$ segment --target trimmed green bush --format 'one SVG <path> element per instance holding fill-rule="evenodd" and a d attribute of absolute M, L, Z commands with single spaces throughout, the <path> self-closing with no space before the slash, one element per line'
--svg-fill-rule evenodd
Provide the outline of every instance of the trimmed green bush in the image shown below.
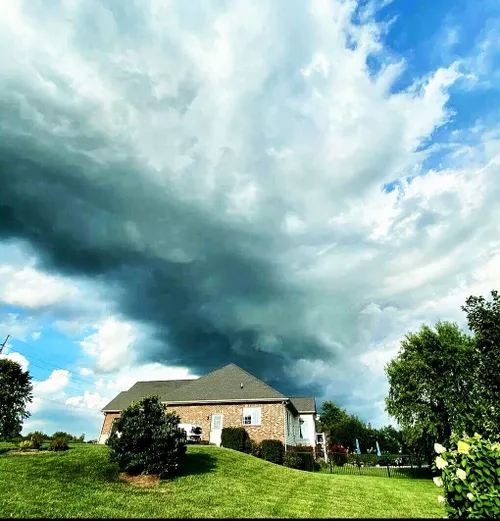
<path fill-rule="evenodd" d="M 270 462 L 281 465 L 283 462 L 284 448 L 283 444 L 280 440 L 268 439 L 261 442 L 261 448 L 262 458 Z"/>
<path fill-rule="evenodd" d="M 242 427 L 227 427 L 222 429 L 221 438 L 221 445 L 226 448 L 228 448 L 242 452 L 245 452 L 246 444 L 248 438 L 248 434 L 246 430 Z"/>
<path fill-rule="evenodd" d="M 295 468 L 299 468 L 306 471 L 313 471 L 319 468 L 315 460 L 315 451 L 313 446 L 307 446 L 299 445 L 297 446 L 291 446 L 287 447 L 287 451 L 285 455 L 291 453 L 297 455 L 300 460 L 300 467 L 292 467 Z"/>
<path fill-rule="evenodd" d="M 180 419 L 176 414 L 168 412 L 158 396 L 150 396 L 133 403 L 123 411 L 121 415 L 115 423 L 115 431 L 108 437 L 107 444 L 111 448 L 110 455 L 111 461 L 117 462 L 120 469 L 132 475 L 143 474 L 156 474 L 163 478 L 174 476 L 179 473 L 180 467 L 186 451 L 186 432 L 179 427 Z"/>
<path fill-rule="evenodd" d="M 58 436 L 53 438 L 50 443 L 49 448 L 52 451 L 65 451 L 69 449 L 68 441 L 66 437 L 62 436 Z"/>
<path fill-rule="evenodd" d="M 284 454 L 283 461 L 283 465 L 290 468 L 296 469 L 303 470 L 303 461 L 300 455 L 293 451 L 288 451 Z"/>
<path fill-rule="evenodd" d="M 475 434 L 473 438 L 465 436 L 460 439 L 453 437 L 452 442 L 457 447 L 452 450 L 446 450 L 441 444 L 435 444 L 435 449 L 438 454 L 435 461 L 434 468 L 441 471 L 441 477 L 434 477 L 434 483 L 438 486 L 442 486 L 445 494 L 438 496 L 438 501 L 444 504 L 447 514 L 449 518 L 500 518 L 500 443 L 484 439 L 479 434 Z"/>
<path fill-rule="evenodd" d="M 250 454 L 255 457 L 261 458 L 262 457 L 261 450 L 261 445 L 257 442 L 254 441 L 248 438 L 245 444 L 245 453 Z"/>

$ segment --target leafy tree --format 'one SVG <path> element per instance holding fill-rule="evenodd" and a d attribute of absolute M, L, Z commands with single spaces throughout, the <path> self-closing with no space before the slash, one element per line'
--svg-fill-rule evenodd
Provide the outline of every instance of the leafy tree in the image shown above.
<path fill-rule="evenodd" d="M 19 435 L 21 431 L 23 420 L 29 417 L 29 413 L 26 408 L 28 403 L 32 401 L 32 393 L 33 387 L 31 381 L 31 377 L 28 372 L 23 370 L 19 363 L 8 359 L 4 358 L 0 360 L 0 438 L 12 438 Z"/>
<path fill-rule="evenodd" d="M 382 452 L 386 452 L 392 454 L 397 454 L 400 450 L 403 451 L 403 443 L 402 432 L 395 429 L 393 426 L 389 425 L 381 428 L 376 431 L 376 441 L 378 441 Z"/>
<path fill-rule="evenodd" d="M 477 407 L 472 415 L 472 420 L 476 427 L 481 426 L 484 432 L 494 436 L 500 434 L 500 373 L 499 369 L 500 363 L 500 294 L 495 290 L 491 292 L 492 300 L 488 301 L 483 297 L 470 296 L 462 308 L 466 314 L 469 327 L 474 334 L 476 353 L 474 366 L 469 369 L 474 371 L 476 376 L 473 394 Z"/>
<path fill-rule="evenodd" d="M 165 407 L 157 396 L 143 398 L 138 402 L 134 402 L 124 410 L 115 424 L 115 429 L 106 442 L 111 449 L 111 460 L 117 462 L 121 469 L 131 474 L 157 474 L 161 477 L 169 477 L 178 473 L 182 459 L 186 451 L 186 435 L 184 430 L 178 427 L 180 419 L 176 414 L 167 412 Z"/>
<path fill-rule="evenodd" d="M 403 429 L 406 442 L 413 446 L 418 445 L 424 448 L 429 460 L 432 458 L 432 447 L 434 442 L 448 440 L 452 431 L 470 428 L 469 417 L 475 406 L 470 398 L 474 385 L 474 373 L 472 369 L 476 358 L 473 338 L 462 332 L 456 324 L 445 322 L 438 322 L 434 330 L 424 325 L 419 332 L 407 334 L 396 357 L 387 364 L 386 368 L 390 389 L 386 402 L 387 412 L 396 419 Z"/>
<path fill-rule="evenodd" d="M 337 424 L 343 419 L 348 417 L 346 410 L 341 408 L 331 401 L 324 401 L 321 408 L 320 421 L 321 427 L 328 432 L 333 426 Z"/>
<path fill-rule="evenodd" d="M 364 452 L 375 443 L 370 444 L 367 434 L 367 429 L 364 423 L 355 415 L 347 415 L 346 417 L 341 419 L 338 423 L 332 426 L 329 435 L 330 442 L 336 444 L 340 444 L 352 451 L 354 451 L 356 447 L 356 440 L 357 438 Z"/>

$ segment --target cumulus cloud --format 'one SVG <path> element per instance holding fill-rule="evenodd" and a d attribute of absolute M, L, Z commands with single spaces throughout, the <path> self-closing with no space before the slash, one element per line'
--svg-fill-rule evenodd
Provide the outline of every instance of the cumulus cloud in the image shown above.
<path fill-rule="evenodd" d="M 375 22 L 373 8 L 360 12 L 355 1 L 296 2 L 291 10 L 288 2 L 206 2 L 203 10 L 168 2 L 138 3 L 66 2 L 47 10 L 42 3 L 9 2 L 0 21 L 0 64 L 0 127 L 3 137 L 0 147 L 0 237 L 25 240 L 37 250 L 37 270 L 45 270 L 48 277 L 74 277 L 97 286 L 120 315 L 100 314 L 93 331 L 80 345 L 96 360 L 96 371 L 115 371 L 122 366 L 162 363 L 200 374 L 233 361 L 289 393 L 302 391 L 337 398 L 371 415 L 386 393 L 380 368 L 407 327 L 456 314 L 468 290 L 488 291 L 499 281 L 492 272 L 480 283 L 476 272 L 498 258 L 499 157 L 490 128 L 447 147 L 439 163 L 429 167 L 439 144 L 434 138 L 455 116 L 448 103 L 451 88 L 464 79 L 464 64 L 458 61 L 416 77 L 408 89 L 396 90 L 395 83 L 405 67 L 404 58 L 388 54 L 381 41 L 388 24 Z M 28 295 L 17 290 L 33 272 L 27 271 L 8 295 L 30 305 Z M 60 325 L 78 331 L 80 321 L 61 316 Z M 382 66 L 374 72 L 366 64 L 375 55 Z M 100 300 L 88 293 L 87 305 Z M 382 188 L 392 182 L 394 191 Z"/>
<path fill-rule="evenodd" d="M 11 351 L 7 348 L 4 352 L 0 354 L 0 359 L 8 359 L 18 363 L 21 367 L 24 372 L 28 369 L 29 363 L 28 359 L 20 353 L 13 351 Z"/>
<path fill-rule="evenodd" d="M 102 371 L 111 371 L 116 370 L 123 366 L 129 366 L 134 353 L 133 346 L 136 339 L 136 335 L 133 324 L 122 322 L 113 317 L 109 317 L 100 323 L 94 326 L 94 332 L 82 340 L 80 344 L 86 353 L 96 358 L 96 367 Z"/>
<path fill-rule="evenodd" d="M 70 376 L 69 371 L 60 369 L 62 370 L 54 370 L 47 379 L 34 383 L 34 395 L 53 395 L 63 390 L 69 383 Z"/>

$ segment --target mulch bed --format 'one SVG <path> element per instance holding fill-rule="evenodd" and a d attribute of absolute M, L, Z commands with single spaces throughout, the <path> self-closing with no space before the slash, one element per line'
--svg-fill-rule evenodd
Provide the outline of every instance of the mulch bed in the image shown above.
<path fill-rule="evenodd" d="M 121 471 L 118 476 L 120 480 L 134 486 L 139 487 L 154 487 L 160 485 L 160 479 L 158 475 L 143 475 L 131 476 Z"/>
<path fill-rule="evenodd" d="M 28 455 L 49 452 L 45 450 L 31 449 L 19 450 L 13 449 L 6 452 L 7 455 Z"/>

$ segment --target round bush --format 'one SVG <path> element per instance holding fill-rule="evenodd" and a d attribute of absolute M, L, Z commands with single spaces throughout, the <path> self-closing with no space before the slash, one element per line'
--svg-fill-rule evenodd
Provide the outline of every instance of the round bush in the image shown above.
<path fill-rule="evenodd" d="M 55 451 L 65 451 L 69 449 L 69 447 L 68 442 L 66 437 L 54 437 L 51 441 L 49 446 L 50 450 Z"/>
<path fill-rule="evenodd" d="M 107 443 L 111 450 L 110 455 L 111 460 L 117 462 L 120 469 L 132 475 L 143 474 L 157 474 L 162 478 L 174 476 L 179 472 L 181 463 L 186 451 L 186 432 L 178 427 L 180 418 L 173 413 L 168 413 L 158 397 L 146 397 L 138 402 L 134 402 L 122 412 L 121 416 L 115 424 L 116 429 L 108 438 Z"/>

